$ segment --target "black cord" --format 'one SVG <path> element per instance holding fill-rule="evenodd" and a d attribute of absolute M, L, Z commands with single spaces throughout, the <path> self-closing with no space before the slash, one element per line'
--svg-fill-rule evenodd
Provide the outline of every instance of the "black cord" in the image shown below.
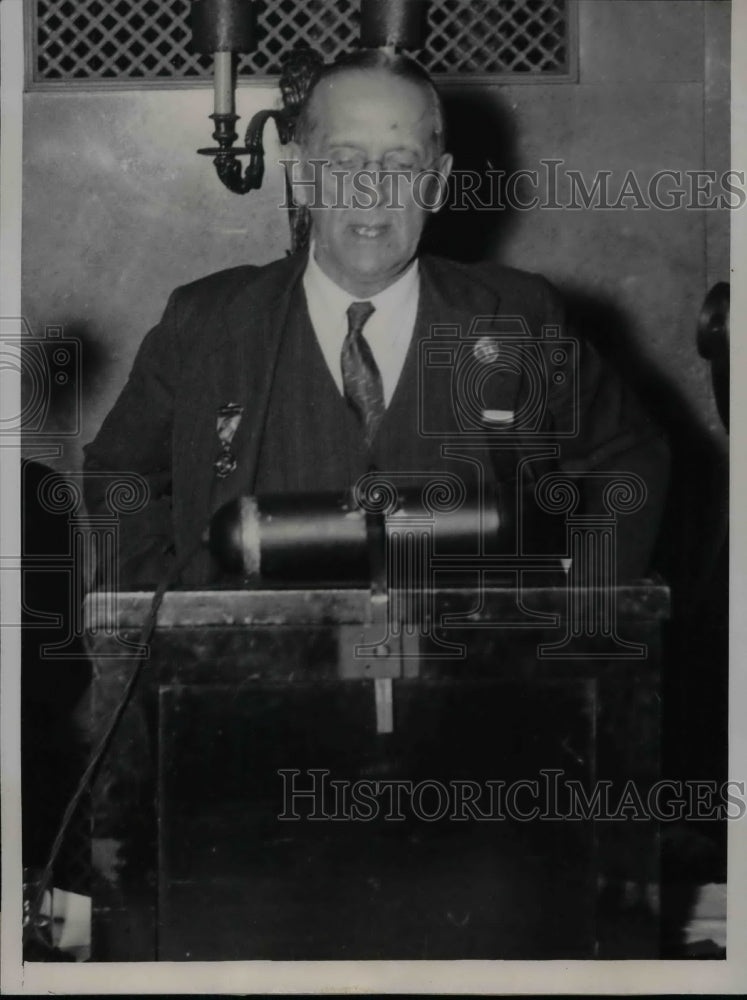
<path fill-rule="evenodd" d="M 92 755 L 64 812 L 39 882 L 37 891 L 30 908 L 32 926 L 41 908 L 42 902 L 52 876 L 55 863 L 73 817 L 83 795 L 94 776 L 103 758 L 120 721 L 129 703 L 142 671 L 142 667 L 145 657 L 131 656 L 135 664 L 121 699 L 114 712 L 104 734 Z M 159 609 L 166 592 L 202 544 L 201 542 L 191 549 L 164 574 L 153 595 L 148 613 L 138 636 L 138 645 L 143 646 L 149 642 L 156 624 Z"/>

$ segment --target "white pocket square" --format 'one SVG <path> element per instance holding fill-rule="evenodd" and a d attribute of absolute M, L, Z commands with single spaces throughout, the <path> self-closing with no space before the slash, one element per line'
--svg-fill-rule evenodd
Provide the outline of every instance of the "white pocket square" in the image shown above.
<path fill-rule="evenodd" d="M 501 424 L 510 423 L 514 421 L 515 410 L 485 409 L 482 412 L 482 419 L 487 422 Z"/>

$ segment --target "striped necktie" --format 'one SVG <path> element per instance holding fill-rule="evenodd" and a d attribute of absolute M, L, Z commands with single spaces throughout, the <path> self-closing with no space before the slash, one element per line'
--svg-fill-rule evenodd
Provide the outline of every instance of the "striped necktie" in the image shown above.
<path fill-rule="evenodd" d="M 341 355 L 341 366 L 345 398 L 358 417 L 364 430 L 366 444 L 370 448 L 385 410 L 382 379 L 369 345 L 362 333 L 363 327 L 375 310 L 370 301 L 352 302 L 347 311 L 348 321 L 348 332 L 343 343 Z"/>

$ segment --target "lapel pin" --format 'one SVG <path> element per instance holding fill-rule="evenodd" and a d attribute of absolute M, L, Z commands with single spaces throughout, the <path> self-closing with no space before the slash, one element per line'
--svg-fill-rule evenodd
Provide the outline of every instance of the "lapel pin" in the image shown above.
<path fill-rule="evenodd" d="M 486 364 L 493 363 L 500 353 L 500 348 L 496 339 L 491 337 L 481 337 L 474 346 L 473 351 L 474 358 L 479 362 Z"/>

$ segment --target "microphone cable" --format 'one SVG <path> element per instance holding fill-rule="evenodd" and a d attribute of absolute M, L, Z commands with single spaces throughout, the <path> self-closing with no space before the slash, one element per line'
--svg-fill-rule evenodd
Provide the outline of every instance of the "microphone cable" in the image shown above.
<path fill-rule="evenodd" d="M 35 893 L 30 905 L 29 916 L 30 927 L 34 927 L 52 876 L 55 864 L 66 835 L 82 797 L 93 778 L 108 748 L 112 738 L 131 699 L 142 672 L 142 667 L 146 657 L 134 655 L 130 659 L 135 663 L 121 698 L 111 717 L 106 729 L 91 757 L 67 805 L 59 825 Z M 184 568 L 202 545 L 200 541 L 168 569 L 161 579 L 153 595 L 147 615 L 138 636 L 138 645 L 145 646 L 149 642 L 155 627 L 158 613 L 165 593 L 174 583 Z"/>

